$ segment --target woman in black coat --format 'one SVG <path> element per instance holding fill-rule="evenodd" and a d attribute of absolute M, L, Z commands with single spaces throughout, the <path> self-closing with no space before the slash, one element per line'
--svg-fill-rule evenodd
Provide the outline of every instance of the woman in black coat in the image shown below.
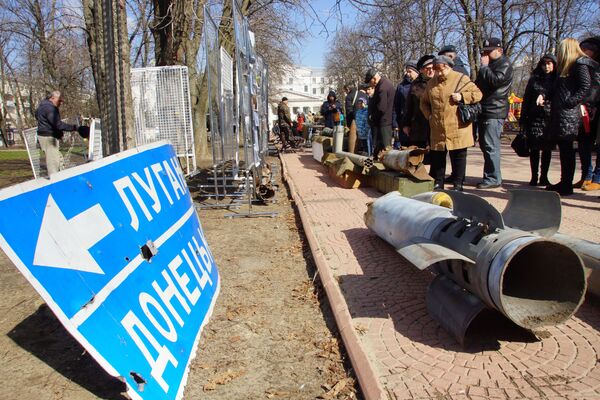
<path fill-rule="evenodd" d="M 567 38 L 560 42 L 557 51 L 557 72 L 559 76 L 550 94 L 551 104 L 550 122 L 547 126 L 549 139 L 558 144 L 560 156 L 561 170 L 561 181 L 554 185 L 550 185 L 545 189 L 555 191 L 564 196 L 573 194 L 573 179 L 575 171 L 575 150 L 572 143 L 577 137 L 581 120 L 581 106 L 591 86 L 590 69 L 593 61 L 586 56 L 579 47 L 579 43 L 574 38 Z"/>
<path fill-rule="evenodd" d="M 521 114 L 519 122 L 527 137 L 530 150 L 531 179 L 529 184 L 532 186 L 545 186 L 550 185 L 548 178 L 548 172 L 551 159 L 552 146 L 544 136 L 545 126 L 549 119 L 550 107 L 550 100 L 544 104 L 543 99 L 547 97 L 555 82 L 557 74 L 556 71 L 557 60 L 553 55 L 547 54 L 542 57 L 533 71 L 527 84 L 523 100 Z M 538 174 L 540 163 L 540 151 L 541 153 L 541 172 L 538 180 Z"/>
<path fill-rule="evenodd" d="M 600 148 L 595 143 L 596 137 L 595 133 L 598 128 L 600 117 L 599 103 L 600 99 L 600 57 L 600 37 L 592 37 L 582 41 L 580 44 L 582 51 L 592 60 L 596 61 L 596 68 L 590 71 L 592 79 L 592 85 L 584 102 L 586 108 L 590 119 L 589 130 L 584 126 L 580 126 L 580 131 L 578 139 L 578 150 L 581 163 L 581 179 L 574 186 L 574 188 L 580 188 L 585 191 L 600 190 Z M 594 154 L 596 157 L 594 166 L 593 159 Z"/>

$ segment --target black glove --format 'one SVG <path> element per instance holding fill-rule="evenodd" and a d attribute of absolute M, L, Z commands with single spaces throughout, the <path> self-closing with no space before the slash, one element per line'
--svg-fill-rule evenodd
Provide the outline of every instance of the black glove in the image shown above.
<path fill-rule="evenodd" d="M 87 126 L 79 126 L 77 129 L 77 131 L 82 138 L 89 138 L 90 134 L 90 128 Z"/>

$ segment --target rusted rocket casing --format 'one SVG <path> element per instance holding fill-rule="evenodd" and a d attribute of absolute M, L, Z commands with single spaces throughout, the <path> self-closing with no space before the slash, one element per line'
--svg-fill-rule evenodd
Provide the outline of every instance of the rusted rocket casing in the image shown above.
<path fill-rule="evenodd" d="M 414 147 L 401 150 L 385 150 L 380 153 L 378 158 L 388 170 L 389 169 L 406 173 L 420 180 L 432 180 L 423 166 L 423 162 L 425 155 L 428 151 L 427 149 L 422 149 Z"/>
<path fill-rule="evenodd" d="M 415 148 L 414 149 L 396 150 L 390 150 L 382 151 L 379 158 L 386 168 L 398 171 L 404 171 L 412 167 L 416 167 L 423 162 L 427 150 Z"/>
<path fill-rule="evenodd" d="M 343 151 L 335 152 L 335 154 L 342 157 L 346 157 L 354 164 L 363 167 L 368 168 L 372 168 L 374 164 L 374 160 L 373 157 L 365 156 Z"/>
<path fill-rule="evenodd" d="M 433 317 L 462 343 L 469 325 L 485 306 L 496 309 L 519 326 L 529 329 L 562 323 L 572 316 L 583 302 L 586 289 L 586 282 L 582 259 L 575 251 L 555 240 L 505 226 L 501 213 L 479 197 L 458 192 L 447 194 L 452 197 L 453 210 L 418 200 L 403 197 L 397 192 L 391 192 L 370 204 L 365 216 L 366 225 L 379 236 L 396 248 L 397 252 L 420 269 L 432 267 L 439 275 L 430 286 L 427 296 L 427 306 Z M 470 293 L 462 295 L 456 284 Z"/>

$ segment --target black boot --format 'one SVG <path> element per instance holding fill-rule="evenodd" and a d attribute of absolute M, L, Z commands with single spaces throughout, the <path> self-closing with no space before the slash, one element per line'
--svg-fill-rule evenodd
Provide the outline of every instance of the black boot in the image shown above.
<path fill-rule="evenodd" d="M 539 186 L 546 186 L 550 185 L 550 183 L 548 179 L 548 173 L 551 160 L 551 151 L 549 150 L 543 150 L 541 154 L 541 170 L 540 177 L 538 183 Z"/>
<path fill-rule="evenodd" d="M 463 190 L 463 184 L 461 183 L 455 182 L 453 185 L 453 190 L 462 192 Z"/>
<path fill-rule="evenodd" d="M 530 186 L 537 186 L 538 184 L 538 171 L 540 156 L 540 152 L 541 151 L 532 149 L 530 152 L 530 159 L 531 179 L 529 183 Z"/>
<path fill-rule="evenodd" d="M 533 175 L 529 183 L 530 186 L 537 186 L 538 184 L 538 179 L 537 175 Z"/>

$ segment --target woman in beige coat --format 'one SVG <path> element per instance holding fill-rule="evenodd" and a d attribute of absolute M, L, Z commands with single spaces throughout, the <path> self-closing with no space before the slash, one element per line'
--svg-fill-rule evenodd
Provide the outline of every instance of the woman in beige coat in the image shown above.
<path fill-rule="evenodd" d="M 474 145 L 471 123 L 462 123 L 458 116 L 458 103 L 473 104 L 479 102 L 483 96 L 481 92 L 468 76 L 452 70 L 453 62 L 448 56 L 437 56 L 434 60 L 435 75 L 428 83 L 420 102 L 421 109 L 425 117 L 429 120 L 430 130 L 431 163 L 430 174 L 435 180 L 435 189 L 443 189 L 446 164 L 446 154 L 449 150 L 454 180 L 454 190 L 462 191 L 466 168 L 467 148 Z"/>

